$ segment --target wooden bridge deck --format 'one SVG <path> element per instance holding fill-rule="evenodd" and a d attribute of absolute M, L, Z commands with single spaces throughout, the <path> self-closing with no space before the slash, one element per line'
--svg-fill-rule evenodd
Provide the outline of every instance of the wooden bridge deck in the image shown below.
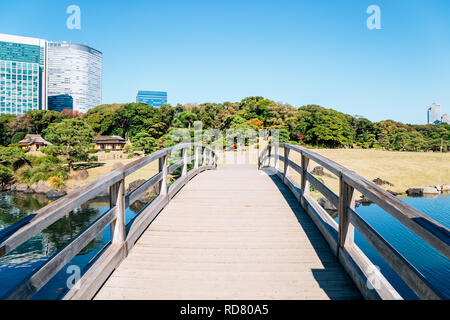
<path fill-rule="evenodd" d="M 205 172 L 197 176 L 179 192 L 144 233 L 129 254 L 96 295 L 97 299 L 359 299 L 360 294 L 331 251 L 328 245 L 316 227 L 291 193 L 280 181 L 249 165 L 225 165 L 214 171 Z"/>

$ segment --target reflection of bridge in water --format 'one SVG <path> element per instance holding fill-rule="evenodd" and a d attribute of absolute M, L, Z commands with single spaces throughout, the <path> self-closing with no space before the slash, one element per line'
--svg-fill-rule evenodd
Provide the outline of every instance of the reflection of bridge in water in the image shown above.
<path fill-rule="evenodd" d="M 401 299 L 398 293 L 352 240 L 355 227 L 420 298 L 427 299 L 441 298 L 441 294 L 398 252 L 354 211 L 355 189 L 378 205 L 446 257 L 450 255 L 448 229 L 351 171 L 309 150 L 287 144 L 270 144 L 259 157 L 259 172 L 256 165 L 242 164 L 217 166 L 218 157 L 212 149 L 196 144 L 183 144 L 156 152 L 114 171 L 86 186 L 38 211 L 37 216 L 27 223 L 10 227 L 0 240 L 0 257 L 6 254 L 109 186 L 110 190 L 110 209 L 13 290 L 7 298 L 30 298 L 62 268 L 69 265 L 72 258 L 109 225 L 111 225 L 111 241 L 81 278 L 80 284 L 67 292 L 65 299 L 224 299 L 356 299 L 362 297 L 370 299 Z M 136 189 L 125 196 L 125 177 L 154 161 L 159 161 L 159 172 Z M 308 172 L 310 160 L 316 162 L 340 178 L 340 195 L 336 195 Z M 160 191 L 156 198 L 126 225 L 124 210 L 156 186 Z M 339 224 L 335 222 L 309 194 L 310 184 L 322 193 L 339 211 Z M 301 174 L 300 187 L 289 178 L 289 169 Z M 301 153 L 301 165 L 289 160 L 290 151 Z M 170 154 L 181 153 L 181 160 L 169 165 Z M 168 186 L 168 177 L 174 173 L 179 178 Z"/>

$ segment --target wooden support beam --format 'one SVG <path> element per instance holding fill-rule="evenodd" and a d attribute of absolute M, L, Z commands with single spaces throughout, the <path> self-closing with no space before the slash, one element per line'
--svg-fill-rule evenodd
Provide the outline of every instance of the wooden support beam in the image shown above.
<path fill-rule="evenodd" d="M 302 153 L 301 156 L 301 166 L 302 170 L 301 181 L 301 193 L 302 197 L 310 194 L 310 183 L 307 178 L 307 173 L 309 169 L 309 158 L 307 157 Z"/>
<path fill-rule="evenodd" d="M 160 192 L 159 195 L 162 196 L 166 196 L 168 191 L 167 185 L 168 183 L 168 165 L 167 167 L 168 161 L 168 154 L 163 155 L 159 160 L 159 172 L 162 173 L 162 178 L 160 184 L 160 189 L 159 187 Z"/>
<path fill-rule="evenodd" d="M 125 212 L 125 176 L 123 176 L 121 180 L 110 187 L 110 208 L 116 207 L 116 218 L 111 224 L 111 239 L 112 243 L 117 244 L 124 244 L 126 235 Z"/>
<path fill-rule="evenodd" d="M 338 242 L 339 249 L 345 246 L 352 246 L 354 243 L 354 229 L 353 225 L 349 223 L 348 210 L 349 209 L 355 210 L 355 195 L 354 188 L 347 184 L 343 179 L 341 173 L 340 178 L 340 187 L 339 206 L 338 211 L 339 219 Z"/>
<path fill-rule="evenodd" d="M 289 173 L 289 158 L 290 150 L 289 148 L 285 146 L 284 149 L 284 162 L 283 179 L 283 183 L 287 184 L 286 183 L 286 178 L 288 177 Z"/>

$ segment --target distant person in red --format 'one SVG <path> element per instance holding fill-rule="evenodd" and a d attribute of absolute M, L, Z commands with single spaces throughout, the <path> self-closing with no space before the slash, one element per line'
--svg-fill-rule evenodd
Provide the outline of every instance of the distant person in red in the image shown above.
<path fill-rule="evenodd" d="M 237 144 L 235 142 L 234 146 L 234 150 L 238 149 L 237 148 Z"/>

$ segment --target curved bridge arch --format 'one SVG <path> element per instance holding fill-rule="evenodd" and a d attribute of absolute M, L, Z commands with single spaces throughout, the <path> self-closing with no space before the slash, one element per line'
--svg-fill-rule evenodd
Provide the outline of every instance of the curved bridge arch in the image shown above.
<path fill-rule="evenodd" d="M 193 143 L 184 143 L 157 151 L 117 169 L 44 207 L 32 215 L 2 231 L 0 235 L 0 258 L 10 252 L 81 205 L 101 194 L 105 189 L 109 187 L 110 203 L 110 209 L 74 238 L 45 263 L 9 292 L 3 299 L 29 299 L 41 288 L 64 266 L 109 225 L 111 226 L 111 241 L 97 260 L 80 280 L 84 284 L 80 290 L 72 290 L 67 293 L 66 298 L 86 297 L 94 294 L 109 275 L 120 263 L 126 256 L 144 230 L 170 201 L 178 191 L 196 175 L 206 170 L 216 169 L 218 157 L 214 150 L 201 144 Z M 159 172 L 128 194 L 125 194 L 125 178 L 134 172 L 156 160 L 159 162 Z M 146 191 L 159 183 L 159 195 L 149 204 L 126 226 L 125 222 L 125 210 L 146 193 Z M 174 172 L 177 168 L 181 168 L 181 175 L 172 184 L 168 185 L 168 175 Z M 181 160 L 169 165 L 169 157 L 172 152 L 181 152 Z M 190 163 L 194 163 L 192 169 L 188 170 Z M 192 151 L 193 155 L 188 154 Z"/>

